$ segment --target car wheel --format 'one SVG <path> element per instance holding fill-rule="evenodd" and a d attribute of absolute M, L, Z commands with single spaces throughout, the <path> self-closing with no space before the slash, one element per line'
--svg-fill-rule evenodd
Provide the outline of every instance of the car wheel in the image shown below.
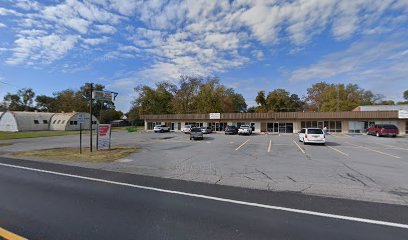
<path fill-rule="evenodd" d="M 303 144 L 306 145 L 308 144 L 306 142 L 303 138 Z"/>
<path fill-rule="evenodd" d="M 392 135 L 393 138 L 397 137 L 395 136 L 397 135 Z"/>
<path fill-rule="evenodd" d="M 379 132 L 377 132 L 376 135 L 378 137 L 380 137 L 381 136 Z"/>

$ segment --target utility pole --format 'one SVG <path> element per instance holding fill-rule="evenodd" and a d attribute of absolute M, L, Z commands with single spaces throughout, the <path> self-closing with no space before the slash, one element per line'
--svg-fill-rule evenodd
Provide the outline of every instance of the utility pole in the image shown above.
<path fill-rule="evenodd" d="M 89 102 L 90 116 L 89 127 L 90 125 L 90 152 L 92 152 L 93 145 L 92 142 L 92 97 L 93 87 L 93 83 L 90 83 L 90 98 Z"/>

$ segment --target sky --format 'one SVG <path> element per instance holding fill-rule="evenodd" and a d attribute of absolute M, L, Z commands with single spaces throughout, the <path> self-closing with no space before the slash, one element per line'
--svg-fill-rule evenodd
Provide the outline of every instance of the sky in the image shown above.
<path fill-rule="evenodd" d="M 306 89 L 316 82 L 325 81 L 331 83 L 355 83 L 366 89 L 382 95 L 391 100 L 401 101 L 403 91 L 408 89 L 408 0 L 292 0 L 288 1 L 280 0 L 230 0 L 226 1 L 200 0 L 143 1 L 135 0 L 68 0 L 64 1 L 50 0 L 37 1 L 31 0 L 0 0 L 0 99 L 7 93 L 26 87 L 33 88 L 37 95 L 53 93 L 68 88 L 77 89 L 86 82 L 104 84 L 107 89 L 120 93 L 115 103 L 118 110 L 127 111 L 136 95 L 133 88 L 141 84 L 152 85 L 161 81 L 177 82 L 180 75 L 217 76 L 223 84 L 243 94 L 249 106 L 255 105 L 255 96 L 259 90 L 270 91 L 277 88 L 283 88 L 302 97 L 306 95 Z"/>

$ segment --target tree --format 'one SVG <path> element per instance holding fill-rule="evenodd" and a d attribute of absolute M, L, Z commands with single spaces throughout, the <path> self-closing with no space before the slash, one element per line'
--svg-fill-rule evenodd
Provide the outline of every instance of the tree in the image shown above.
<path fill-rule="evenodd" d="M 47 112 L 53 112 L 57 111 L 57 105 L 56 101 L 54 97 L 50 97 L 45 95 L 38 95 L 35 100 L 36 102 L 36 109 L 40 111 Z"/>
<path fill-rule="evenodd" d="M 196 111 L 196 109 L 194 105 L 195 98 L 197 97 L 199 87 L 202 83 L 202 79 L 193 77 L 185 76 L 181 76 L 180 79 L 179 84 L 179 88 L 177 89 L 173 98 L 172 105 L 173 108 L 175 113 L 192 113 Z"/>
<path fill-rule="evenodd" d="M 111 109 L 102 110 L 100 113 L 99 121 L 102 123 L 110 123 L 111 121 L 120 119 L 123 115 L 124 114 L 120 111 L 118 111 L 116 110 L 111 108 Z"/>
<path fill-rule="evenodd" d="M 33 105 L 32 107 L 33 101 L 33 99 L 35 95 L 34 91 L 30 88 L 24 88 L 19 90 L 18 90 L 16 94 L 8 93 L 5 95 L 3 101 L 8 110 L 13 111 L 29 111 L 34 110 Z"/>
<path fill-rule="evenodd" d="M 134 102 L 134 106 L 138 108 L 139 114 L 168 114 L 173 113 L 172 105 L 173 95 L 175 90 L 175 86 L 167 82 L 156 83 L 156 89 L 152 88 L 146 85 L 142 85 L 135 88 L 135 90 L 138 94 L 138 96 Z"/>
<path fill-rule="evenodd" d="M 408 100 L 408 90 L 406 90 L 405 92 L 404 90 L 403 97 L 407 102 Z"/>
<path fill-rule="evenodd" d="M 279 112 L 298 111 L 303 110 L 304 106 L 304 102 L 295 94 L 291 94 L 287 91 L 283 89 L 276 89 L 270 92 L 265 98 L 265 92 L 263 91 L 258 92 L 258 94 L 255 100 L 259 106 L 256 108 L 256 112 L 268 112 L 270 111 L 275 112 Z"/>
<path fill-rule="evenodd" d="M 358 106 L 363 105 L 367 105 L 378 104 L 384 96 L 374 94 L 370 91 L 366 91 L 360 87 L 356 84 L 350 84 L 346 85 L 342 84 L 330 84 L 323 82 L 315 84 L 311 86 L 313 87 L 307 89 L 308 96 L 306 100 L 310 109 L 316 111 L 334 112 L 335 111 L 350 111 Z"/>

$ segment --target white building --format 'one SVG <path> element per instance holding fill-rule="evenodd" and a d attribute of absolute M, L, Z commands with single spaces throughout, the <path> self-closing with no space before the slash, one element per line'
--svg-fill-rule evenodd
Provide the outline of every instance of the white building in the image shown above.
<path fill-rule="evenodd" d="M 49 130 L 57 130 L 61 131 L 72 130 L 79 130 L 80 128 L 80 122 L 79 118 L 83 118 L 84 119 L 84 123 L 82 125 L 82 129 L 89 129 L 89 122 L 90 114 L 88 113 L 84 113 L 72 112 L 70 113 L 55 113 L 51 118 Z M 93 128 L 96 128 L 96 124 L 100 124 L 95 116 L 93 116 L 92 119 Z"/>
<path fill-rule="evenodd" d="M 75 130 L 79 129 L 78 118 L 79 114 L 83 115 L 87 124 L 84 124 L 83 129 L 89 129 L 89 113 L 58 113 L 36 112 L 14 111 L 8 111 L 0 114 L 0 131 L 14 132 L 25 131 L 32 131 L 65 130 Z M 93 120 L 94 128 L 99 123 L 97 119 L 93 115 L 94 122 Z M 78 126 L 75 126 L 75 122 L 76 122 Z"/>

